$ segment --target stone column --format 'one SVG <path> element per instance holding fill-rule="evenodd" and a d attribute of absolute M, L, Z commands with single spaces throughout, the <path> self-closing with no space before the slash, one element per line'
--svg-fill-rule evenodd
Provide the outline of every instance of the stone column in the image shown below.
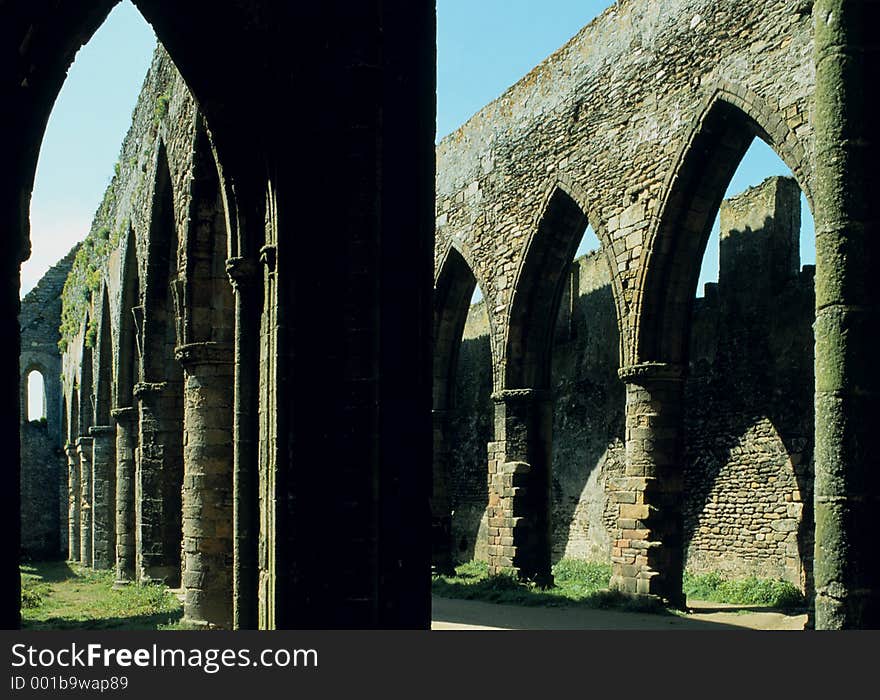
<path fill-rule="evenodd" d="M 79 437 L 76 442 L 76 446 L 79 459 L 80 513 L 80 537 L 79 560 L 82 565 L 91 567 L 93 563 L 92 538 L 92 438 L 88 437 Z"/>
<path fill-rule="evenodd" d="M 878 143 L 875 123 L 876 79 L 880 71 L 880 41 L 876 29 L 880 5 L 866 0 L 817 0 L 814 6 L 816 85 L 814 96 L 816 265 L 815 284 L 815 557 L 814 561 L 815 621 L 817 629 L 880 628 L 880 558 L 876 552 L 880 533 L 880 455 L 874 442 L 880 417 L 880 380 L 874 355 L 880 336 L 880 291 L 877 272 L 880 259 L 880 182 Z"/>
<path fill-rule="evenodd" d="M 552 399 L 547 391 L 532 389 L 508 389 L 494 394 L 495 408 L 495 433 L 503 444 L 492 443 L 500 448 L 495 459 L 489 460 L 488 489 L 489 495 L 488 518 L 489 545 L 488 550 L 489 570 L 494 573 L 510 570 L 543 586 L 552 585 L 550 522 L 550 455 L 552 423 Z"/>
<path fill-rule="evenodd" d="M 226 267 L 235 295 L 234 402 L 233 437 L 233 625 L 234 629 L 258 629 L 258 558 L 257 545 L 259 536 L 258 507 L 258 413 L 257 409 L 259 384 L 261 288 L 262 270 L 254 260 L 242 257 L 227 259 Z"/>
<path fill-rule="evenodd" d="M 166 442 L 172 437 L 163 420 L 163 409 L 166 405 L 168 387 L 165 382 L 156 383 L 140 382 L 135 385 L 134 394 L 139 403 L 139 415 L 140 419 L 138 461 L 136 472 L 136 554 L 137 580 L 144 583 L 160 582 L 173 587 L 179 586 L 180 568 L 180 551 L 182 534 L 178 537 L 172 537 L 171 533 L 174 523 L 169 521 L 175 518 L 172 505 L 165 500 L 176 495 L 169 492 L 166 483 L 173 475 L 169 473 L 179 467 L 171 461 L 175 458 Z"/>
<path fill-rule="evenodd" d="M 136 577 L 135 499 L 135 452 L 137 444 L 137 410 L 133 407 L 121 407 L 110 410 L 116 425 L 116 466 L 115 522 L 116 540 L 115 553 L 116 587 L 123 586 L 134 581 Z"/>
<path fill-rule="evenodd" d="M 92 439 L 92 526 L 93 566 L 97 569 L 108 569 L 113 567 L 115 560 L 115 427 L 110 425 L 90 427 L 89 432 Z"/>
<path fill-rule="evenodd" d="M 233 572 L 233 351 L 232 346 L 211 342 L 189 344 L 176 348 L 176 356 L 184 368 L 184 471 L 183 494 L 183 549 L 184 555 L 182 581 L 185 593 L 184 619 L 192 624 L 226 628 L 232 628 Z"/>
<path fill-rule="evenodd" d="M 68 560 L 73 561 L 79 561 L 80 555 L 80 497 L 81 499 L 79 458 L 76 446 L 68 442 L 64 445 L 64 450 L 67 457 L 68 473 Z"/>
<path fill-rule="evenodd" d="M 628 593 L 657 596 L 669 605 L 682 608 L 685 602 L 682 590 L 683 561 L 682 466 L 680 454 L 684 375 L 681 366 L 663 363 L 645 363 L 619 369 L 619 375 L 626 384 L 626 464 L 624 476 L 609 480 L 609 498 L 617 510 L 617 521 L 613 536 L 611 587 Z"/>
<path fill-rule="evenodd" d="M 448 479 L 450 467 L 450 453 L 447 438 L 449 426 L 449 411 L 435 408 L 432 412 L 433 423 L 434 445 L 433 455 L 431 512 L 432 516 L 432 566 L 439 573 L 453 573 L 454 563 L 452 554 L 451 505 L 448 488 Z"/>

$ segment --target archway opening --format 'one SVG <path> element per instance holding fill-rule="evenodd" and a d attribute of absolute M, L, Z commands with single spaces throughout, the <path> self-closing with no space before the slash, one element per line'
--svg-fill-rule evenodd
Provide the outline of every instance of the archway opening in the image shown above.
<path fill-rule="evenodd" d="M 448 573 L 460 562 L 486 558 L 486 508 L 488 501 L 486 482 L 486 448 L 492 437 L 491 414 L 492 370 L 491 334 L 485 299 L 471 267 L 459 251 L 452 246 L 448 252 L 435 284 L 434 326 L 433 405 L 434 450 L 432 492 L 432 565 L 437 572 Z"/>
<path fill-rule="evenodd" d="M 625 390 L 617 375 L 619 360 L 619 334 L 610 266 L 595 231 L 589 224 L 584 231 L 569 270 L 556 318 L 551 363 L 551 385 L 554 399 L 552 441 L 551 492 L 551 542 L 553 563 L 568 559 L 608 565 L 612 552 L 614 518 L 606 487 L 608 480 L 624 476 L 626 459 L 624 442 Z"/>
<path fill-rule="evenodd" d="M 772 135 L 740 108 L 722 98 L 705 113 L 677 167 L 651 247 L 639 309 L 637 351 L 640 361 L 660 362 L 683 371 L 681 391 L 664 388 L 664 405 L 656 409 L 668 421 L 665 450 L 680 453 L 680 467 L 658 466 L 658 477 L 680 484 L 660 503 L 654 520 L 667 548 L 658 580 L 666 595 L 681 602 L 678 586 L 684 571 L 686 591 L 695 577 L 709 573 L 729 578 L 785 579 L 810 597 L 812 561 L 813 337 L 813 266 L 801 266 L 801 239 L 811 240 L 811 229 L 801 231 L 802 183 L 808 182 L 808 164 L 798 156 L 797 139 L 782 126 Z M 703 296 L 696 299 L 702 262 L 703 270 L 718 270 L 717 282 L 705 283 Z M 704 261 L 714 221 L 719 243 Z M 810 260 L 812 247 L 808 242 L 803 253 Z"/>
<path fill-rule="evenodd" d="M 702 593 L 707 574 L 731 579 L 782 579 L 810 596 L 812 587 L 813 532 L 812 501 L 813 410 L 814 230 L 809 206 L 789 168 L 764 140 L 755 137 L 728 184 L 709 235 L 689 328 L 688 371 L 684 388 L 683 447 L 684 481 L 683 519 L 686 590 Z"/>
<path fill-rule="evenodd" d="M 137 474 L 137 488 L 141 505 L 137 512 L 139 519 L 137 526 L 140 549 L 137 553 L 139 580 L 161 582 L 173 588 L 180 586 L 181 569 L 183 456 L 183 370 L 174 353 L 180 338 L 182 292 L 181 288 L 177 226 L 175 219 L 173 186 L 165 143 L 159 143 L 156 176 L 151 210 L 145 293 L 143 344 L 143 381 L 139 386 L 140 440 L 141 450 Z"/>
<path fill-rule="evenodd" d="M 25 589 L 44 578 L 75 584 L 83 566 L 111 567 L 115 554 L 113 501 L 115 489 L 114 428 L 110 417 L 113 361 L 108 299 L 97 292 L 108 272 L 105 266 L 79 266 L 88 272 L 65 289 L 65 282 L 78 257 L 81 263 L 93 250 L 111 247 L 117 231 L 97 228 L 96 222 L 123 170 L 137 167 L 120 154 L 120 145 L 131 126 L 133 112 L 156 46 L 154 31 L 130 1 L 65 8 L 41 17 L 30 26 L 24 59 L 31 67 L 29 102 L 13 106 L 14 119 L 24 117 L 20 182 L 27 219 L 20 228 L 29 233 L 30 257 L 21 265 L 21 306 L 22 354 L 35 352 L 36 342 L 45 357 L 45 416 L 54 441 L 51 452 L 41 450 L 40 440 L 22 441 L 21 480 L 21 542 L 39 528 L 47 492 L 52 496 L 56 549 L 30 561 L 20 572 Z M 66 594 L 54 588 L 43 597 L 57 619 L 82 620 L 84 614 L 72 603 L 55 606 Z M 30 464 L 39 453 L 39 465 L 53 464 L 52 489 L 47 488 L 48 477 Z M 38 624 L 39 608 L 24 611 L 24 627 Z M 68 552 L 69 564 L 57 562 L 59 550 Z M 62 307 L 73 310 L 62 323 Z"/>

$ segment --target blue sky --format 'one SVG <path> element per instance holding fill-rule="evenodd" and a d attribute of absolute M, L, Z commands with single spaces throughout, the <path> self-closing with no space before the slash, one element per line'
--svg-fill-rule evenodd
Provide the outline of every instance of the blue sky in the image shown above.
<path fill-rule="evenodd" d="M 151 59 L 155 39 L 152 30 L 127 0 L 115 8 L 106 22 L 78 55 L 52 113 L 42 147 L 31 205 L 32 257 L 22 266 L 22 296 L 77 241 L 84 237 L 110 178 L 145 74 Z M 437 0 L 438 18 L 438 138 L 448 134 L 576 34 L 579 29 L 613 3 L 602 0 Z M 734 178 L 728 193 L 736 193 L 772 174 L 789 174 L 783 163 L 761 141 L 756 141 Z M 700 283 L 717 278 L 717 235 L 707 251 Z M 808 244 L 803 246 L 804 262 L 812 262 L 812 220 L 806 210 L 804 232 Z M 581 253 L 596 246 L 595 240 L 585 239 Z"/>
<path fill-rule="evenodd" d="M 27 293 L 54 263 L 87 234 L 96 210 L 111 179 L 122 141 L 129 128 L 133 109 L 155 47 L 155 37 L 150 26 L 128 1 L 115 8 L 106 22 L 77 56 L 52 111 L 42 144 L 31 202 L 31 258 L 22 265 L 22 296 Z"/>

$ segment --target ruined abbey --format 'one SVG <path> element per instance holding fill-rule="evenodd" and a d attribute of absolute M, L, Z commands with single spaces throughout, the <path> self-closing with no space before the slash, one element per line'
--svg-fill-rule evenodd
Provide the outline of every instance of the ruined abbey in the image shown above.
<path fill-rule="evenodd" d="M 8 324 L 7 392 L 0 417 L 21 429 L 0 488 L 0 518 L 25 557 L 59 556 L 113 572 L 118 586 L 155 581 L 182 590 L 186 622 L 225 628 L 428 628 L 432 572 L 472 558 L 546 586 L 562 556 L 611 563 L 613 588 L 681 608 L 684 570 L 787 579 L 806 593 L 817 629 L 880 628 L 880 566 L 875 555 L 880 466 L 872 448 L 880 388 L 870 359 L 880 312 L 877 141 L 869 122 L 880 55 L 875 37 L 880 4 L 869 0 L 673 1 L 620 0 L 455 132 L 434 145 L 434 7 L 421 2 L 299 4 L 268 0 L 222 3 L 133 0 L 160 39 L 109 186 L 88 235 L 19 303 L 19 265 L 29 254 L 29 200 L 43 128 L 75 53 L 102 22 L 116 1 L 12 0 L 0 26 L 0 122 L 4 128 L 0 207 L 5 225 L 0 323 Z M 754 138 L 766 141 L 792 172 L 722 201 L 731 177 Z M 10 629 L 19 625 L 18 548 L 0 557 L 0 623 Z M 719 282 L 696 292 L 700 265 L 718 208 L 722 228 Z M 801 193 L 816 221 L 816 266 L 802 266 L 798 251 Z M 35 370 L 45 377 L 46 422 L 26 421 L 26 378 Z M 588 224 L 600 239 L 599 251 L 574 259 Z"/>

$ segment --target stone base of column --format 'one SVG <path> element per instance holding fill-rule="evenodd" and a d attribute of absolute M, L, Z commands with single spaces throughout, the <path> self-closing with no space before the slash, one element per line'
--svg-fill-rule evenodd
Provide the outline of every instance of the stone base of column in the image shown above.
<path fill-rule="evenodd" d="M 682 588 L 684 559 L 681 504 L 683 484 L 679 453 L 683 376 L 682 367 L 663 363 L 645 363 L 620 369 L 619 374 L 627 386 L 626 429 L 627 462 L 624 476 L 609 480 L 609 498 L 617 507 L 617 521 L 613 535 L 611 588 L 627 594 L 658 600 L 671 607 L 684 610 L 686 601 Z"/>
<path fill-rule="evenodd" d="M 550 547 L 550 433 L 552 429 L 552 397 L 545 389 L 507 389 L 494 394 L 496 434 L 504 439 L 489 444 L 489 489 L 487 555 L 490 573 L 497 574 L 508 572 L 543 587 L 552 586 Z"/>

